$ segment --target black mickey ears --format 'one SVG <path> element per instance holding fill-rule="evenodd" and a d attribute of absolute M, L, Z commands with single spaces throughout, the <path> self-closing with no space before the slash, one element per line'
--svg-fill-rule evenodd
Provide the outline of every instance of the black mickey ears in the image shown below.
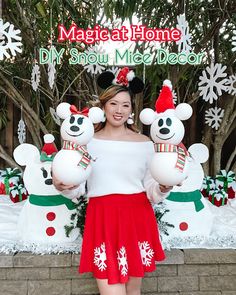
<path fill-rule="evenodd" d="M 133 80 L 129 82 L 129 87 L 131 91 L 135 94 L 142 92 L 144 88 L 144 84 L 142 80 L 137 77 L 133 77 L 135 78 Z"/>
<path fill-rule="evenodd" d="M 102 73 L 98 76 L 97 81 L 97 83 L 100 88 L 105 89 L 112 85 L 112 81 L 113 81 L 115 77 L 113 73 L 109 71 L 106 71 Z"/>
<path fill-rule="evenodd" d="M 117 72 L 115 76 L 111 71 L 106 71 L 100 74 L 97 80 L 98 86 L 103 89 L 105 89 L 112 85 L 119 85 L 124 86 L 130 89 L 130 91 L 134 94 L 140 93 L 143 89 L 144 88 L 144 84 L 142 80 L 135 76 L 134 72 L 127 67 L 124 67 Z"/>

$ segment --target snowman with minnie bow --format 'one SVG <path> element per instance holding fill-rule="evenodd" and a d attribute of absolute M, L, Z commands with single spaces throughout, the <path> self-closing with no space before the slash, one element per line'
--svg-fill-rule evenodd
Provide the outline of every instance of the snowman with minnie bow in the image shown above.
<path fill-rule="evenodd" d="M 75 106 L 65 102 L 59 104 L 56 110 L 57 114 L 63 121 L 60 129 L 61 137 L 63 141 L 62 149 L 56 154 L 52 164 L 52 169 L 55 177 L 65 185 L 75 185 L 84 184 L 91 172 L 91 161 L 96 160 L 88 153 L 86 145 L 92 138 L 94 134 L 94 124 L 104 121 L 104 113 L 99 107 L 86 108 L 80 111 Z"/>

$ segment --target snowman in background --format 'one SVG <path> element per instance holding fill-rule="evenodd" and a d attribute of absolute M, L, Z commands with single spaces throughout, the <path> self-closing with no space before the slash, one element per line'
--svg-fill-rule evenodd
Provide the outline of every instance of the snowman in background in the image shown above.
<path fill-rule="evenodd" d="M 202 237 L 205 239 L 209 238 L 213 227 L 214 216 L 211 210 L 211 205 L 203 196 L 200 191 L 204 176 L 204 172 L 201 163 L 206 162 L 209 156 L 208 148 L 202 144 L 193 144 L 188 150 L 190 154 L 194 154 L 194 158 L 189 163 L 189 168 L 188 177 L 183 181 L 181 186 L 175 186 L 172 190 L 168 197 L 164 200 L 165 208 L 169 210 L 163 217 L 162 220 L 174 225 L 174 228 L 169 228 L 168 232 L 170 236 L 164 236 L 164 241 L 174 237 L 178 237 L 182 238 L 187 237 Z"/>
<path fill-rule="evenodd" d="M 18 228 L 19 239 L 25 242 L 35 242 L 44 244 L 51 243 L 61 243 L 72 242 L 79 236 L 79 229 L 74 229 L 68 237 L 66 236 L 64 226 L 70 224 L 71 220 L 71 214 L 76 212 L 74 202 L 60 194 L 53 185 L 52 180 L 51 169 L 52 161 L 57 152 L 57 149 L 54 143 L 54 136 L 50 134 L 44 135 L 44 145 L 41 154 L 36 146 L 24 143 L 18 146 L 14 151 L 14 158 L 18 164 L 25 167 L 23 178 L 25 186 L 29 194 L 29 197 L 26 201 L 19 217 Z"/>
<path fill-rule="evenodd" d="M 154 179 L 159 183 L 166 185 L 174 186 L 171 192 L 164 202 L 165 208 L 170 211 L 163 216 L 162 220 L 174 225 L 174 228 L 168 228 L 169 237 L 164 236 L 164 240 L 175 237 L 183 237 L 200 235 L 205 237 L 209 236 L 212 226 L 213 218 L 207 202 L 200 192 L 203 180 L 204 174 L 201 164 L 207 161 L 209 156 L 209 152 L 207 147 L 200 143 L 194 144 L 187 150 L 185 146 L 181 143 L 185 132 L 183 124 L 181 121 L 190 118 L 192 114 L 192 110 L 191 106 L 185 103 L 181 103 L 175 108 L 173 101 L 171 81 L 165 80 L 160 94 L 156 102 L 156 113 L 151 109 L 144 109 L 140 114 L 141 121 L 145 124 L 151 124 L 151 136 L 156 146 L 156 152 L 150 163 L 150 171 Z M 175 185 L 181 184 L 180 187 Z"/>
<path fill-rule="evenodd" d="M 91 160 L 94 160 L 88 152 L 86 146 L 92 138 L 94 134 L 94 124 L 104 121 L 104 113 L 99 107 L 86 108 L 81 111 L 77 110 L 75 106 L 65 102 L 59 104 L 56 111 L 58 116 L 63 120 L 60 131 L 63 142 L 62 149 L 58 152 L 53 161 L 52 168 L 56 178 L 66 185 L 81 185 L 83 186 L 90 174 L 92 169 L 90 164 Z"/>

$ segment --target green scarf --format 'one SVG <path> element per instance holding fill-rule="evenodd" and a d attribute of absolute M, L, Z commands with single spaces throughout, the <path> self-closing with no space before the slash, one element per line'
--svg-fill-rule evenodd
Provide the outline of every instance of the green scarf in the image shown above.
<path fill-rule="evenodd" d="M 30 194 L 29 197 L 29 202 L 34 205 L 41 206 L 58 206 L 64 204 L 70 210 L 72 210 L 76 208 L 74 202 L 72 202 L 72 200 L 66 198 L 62 195 L 51 195 L 47 196 L 43 195 L 38 195 Z"/>
<path fill-rule="evenodd" d="M 198 212 L 204 208 L 204 205 L 201 200 L 202 195 L 201 194 L 199 190 L 196 190 L 192 192 L 171 192 L 167 198 L 166 199 L 171 201 L 178 202 L 194 202 L 196 212 Z"/>

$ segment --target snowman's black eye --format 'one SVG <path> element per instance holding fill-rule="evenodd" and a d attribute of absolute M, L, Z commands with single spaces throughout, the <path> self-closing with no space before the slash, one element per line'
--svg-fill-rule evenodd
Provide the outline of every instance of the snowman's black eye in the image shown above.
<path fill-rule="evenodd" d="M 43 177 L 46 178 L 47 178 L 48 174 L 45 168 L 43 166 L 41 169 L 43 173 Z"/>
<path fill-rule="evenodd" d="M 158 123 L 158 125 L 160 128 L 163 124 L 163 119 L 160 119 Z"/>
<path fill-rule="evenodd" d="M 72 116 L 70 118 L 70 124 L 73 124 L 75 120 L 75 118 L 76 117 Z"/>
<path fill-rule="evenodd" d="M 80 125 L 83 123 L 84 118 L 83 117 L 79 117 L 81 118 L 78 118 L 77 122 L 79 126 Z"/>
<path fill-rule="evenodd" d="M 171 126 L 172 122 L 173 121 L 169 118 L 167 118 L 166 122 L 167 126 Z"/>

